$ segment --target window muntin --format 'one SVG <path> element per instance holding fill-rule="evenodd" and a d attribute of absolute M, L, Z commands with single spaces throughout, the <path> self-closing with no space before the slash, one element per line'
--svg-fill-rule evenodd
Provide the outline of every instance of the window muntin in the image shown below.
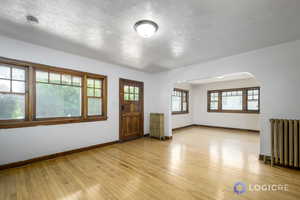
<path fill-rule="evenodd" d="M 103 84 L 101 79 L 88 78 L 87 81 L 87 90 L 88 108 L 88 116 L 101 116 L 102 114 L 102 86 Z"/>
<path fill-rule="evenodd" d="M 36 118 L 45 118 L 68 117 L 79 117 L 82 115 L 81 110 L 82 100 L 81 87 L 82 83 L 82 78 L 77 76 L 73 76 L 68 74 L 57 73 L 45 71 L 36 71 Z"/>
<path fill-rule="evenodd" d="M 230 112 L 251 113 L 259 113 L 259 109 L 260 89 L 259 87 L 252 87 L 252 88 L 230 89 L 220 90 L 208 91 L 208 112 Z"/>
<path fill-rule="evenodd" d="M 139 101 L 139 87 L 127 85 L 124 85 L 124 100 L 127 101 Z"/>
<path fill-rule="evenodd" d="M 173 91 L 172 96 L 172 113 L 175 114 L 188 113 L 188 105 L 189 107 L 188 100 L 188 91 L 180 89 L 176 89 L 176 87 Z"/>
<path fill-rule="evenodd" d="M 26 88 L 26 69 L 22 67 L 0 64 L 0 120 L 21 120 L 25 119 L 26 111 L 26 92 L 25 94 Z"/>
<path fill-rule="evenodd" d="M 12 128 L 42 125 L 46 125 L 103 120 L 107 120 L 107 77 L 100 75 L 49 66 L 4 58 L 0 58 L 0 128 Z M 100 86 L 96 80 L 95 87 L 94 97 L 101 98 L 101 102 L 92 100 L 88 103 L 87 88 L 87 78 L 101 79 L 101 93 L 97 90 Z M 96 107 L 99 113 L 92 113 L 92 115 L 88 115 L 88 104 L 90 104 L 90 107 Z M 49 104 L 46 106 L 40 105 L 43 103 Z M 44 108 L 45 112 L 41 112 Z"/>

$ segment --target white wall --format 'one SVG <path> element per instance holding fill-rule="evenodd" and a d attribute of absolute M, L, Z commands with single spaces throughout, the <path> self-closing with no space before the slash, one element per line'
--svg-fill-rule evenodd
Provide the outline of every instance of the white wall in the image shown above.
<path fill-rule="evenodd" d="M 187 126 L 193 124 L 193 119 L 192 114 L 193 108 L 192 104 L 193 100 L 191 88 L 191 85 L 186 83 L 178 83 L 174 85 L 174 88 L 183 89 L 188 90 L 189 92 L 189 113 L 187 114 L 180 114 L 172 115 L 172 128 L 177 128 Z"/>
<path fill-rule="evenodd" d="M 211 90 L 224 89 L 236 88 L 251 87 L 259 86 L 259 83 L 253 78 L 249 79 L 237 80 L 231 81 L 219 82 L 207 84 L 195 85 L 192 87 L 193 97 L 193 103 L 192 101 L 193 109 L 193 123 L 195 124 L 215 126 L 225 127 L 246 129 L 255 130 L 259 130 L 259 114 L 235 113 L 221 113 L 207 112 L 207 91 Z"/>
<path fill-rule="evenodd" d="M 0 165 L 55 153 L 92 145 L 114 141 L 119 139 L 119 78 L 125 78 L 144 82 L 145 98 L 145 133 L 149 133 L 149 112 L 158 112 L 155 101 L 154 95 L 157 90 L 156 82 L 152 81 L 155 76 L 153 75 L 128 69 L 114 65 L 100 62 L 95 60 L 82 57 L 30 44 L 0 36 L 0 56 L 10 58 L 17 59 L 78 70 L 106 75 L 108 76 L 108 121 L 79 123 L 60 125 L 42 126 L 25 128 L 9 129 L 0 129 Z"/>
<path fill-rule="evenodd" d="M 166 135 L 172 135 L 171 104 L 170 97 L 172 92 L 173 84 L 180 81 L 204 79 L 238 72 L 248 72 L 254 75 L 260 84 L 261 88 L 261 94 L 260 135 L 260 142 L 261 140 L 260 151 L 261 154 L 270 155 L 270 129 L 269 118 L 285 118 L 300 119 L 300 105 L 299 107 L 300 97 L 299 89 L 300 83 L 300 40 L 292 42 L 286 43 L 258 50 L 234 56 L 224 58 L 200 64 L 190 66 L 161 73 L 158 75 L 157 79 L 160 83 L 159 101 L 160 105 L 156 105 L 166 114 L 165 127 Z"/>
<path fill-rule="evenodd" d="M 209 62 L 190 66 L 153 75 L 127 69 L 113 65 L 100 62 L 90 59 L 65 53 L 60 51 L 53 50 L 6 38 L 0 36 L 0 56 L 74 69 L 107 75 L 108 77 L 108 115 L 109 119 L 106 121 L 61 125 L 43 126 L 27 128 L 9 129 L 0 129 L 0 165 L 7 163 L 28 159 L 35 157 L 101 143 L 118 140 L 118 117 L 119 113 L 118 108 L 118 81 L 119 77 L 137 80 L 144 81 L 145 85 L 145 132 L 148 132 L 148 118 L 149 112 L 163 112 L 166 118 L 165 123 L 166 136 L 172 136 L 171 96 L 174 84 L 180 81 L 201 79 L 239 72 L 248 72 L 254 75 L 261 85 L 261 109 L 260 120 L 261 154 L 270 155 L 270 133 L 269 118 L 287 118 L 300 119 L 300 95 L 299 91 L 300 81 L 300 41 L 291 42 Z"/>

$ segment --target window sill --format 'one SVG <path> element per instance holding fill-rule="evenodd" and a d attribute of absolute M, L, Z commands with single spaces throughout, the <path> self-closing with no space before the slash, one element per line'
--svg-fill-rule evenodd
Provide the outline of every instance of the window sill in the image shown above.
<path fill-rule="evenodd" d="M 6 121 L 5 123 L 0 124 L 0 129 L 18 128 L 27 127 L 31 127 L 45 125 L 55 125 L 73 123 L 80 123 L 87 122 L 100 121 L 104 121 L 108 119 L 108 117 L 106 116 L 101 116 L 97 117 L 92 117 L 87 119 L 77 118 L 69 118 L 71 119 L 65 118 L 61 118 L 45 119 L 41 119 L 34 121 L 9 121 L 11 122 Z"/>
<path fill-rule="evenodd" d="M 185 114 L 189 114 L 189 112 L 172 112 L 172 115 L 176 115 Z"/>
<path fill-rule="evenodd" d="M 224 110 L 220 111 L 216 110 L 209 110 L 206 112 L 221 113 L 234 113 L 249 114 L 260 114 L 260 111 L 247 111 L 233 110 Z"/>

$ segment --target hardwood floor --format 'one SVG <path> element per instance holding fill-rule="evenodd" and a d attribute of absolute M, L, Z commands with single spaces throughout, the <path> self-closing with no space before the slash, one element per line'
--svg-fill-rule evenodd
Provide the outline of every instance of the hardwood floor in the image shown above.
<path fill-rule="evenodd" d="M 296 170 L 269 166 L 258 160 L 259 148 L 259 135 L 255 133 L 213 128 L 192 128 L 176 131 L 172 140 L 162 141 L 149 138 L 144 138 L 124 143 L 117 144 L 45 161 L 39 162 L 19 168 L 0 171 L 0 200 L 8 199 L 49 200 L 119 199 L 132 200 L 159 199 L 166 200 L 181 199 L 185 200 L 194 199 L 285 199 L 300 199 L 300 172 Z M 288 184 L 288 192 L 253 192 L 247 191 L 239 196 L 233 192 L 233 184 L 240 180 L 246 184 Z"/>

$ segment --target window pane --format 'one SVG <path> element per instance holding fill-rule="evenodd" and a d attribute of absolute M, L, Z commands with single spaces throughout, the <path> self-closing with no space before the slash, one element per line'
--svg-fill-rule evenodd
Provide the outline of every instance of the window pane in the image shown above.
<path fill-rule="evenodd" d="M 187 111 L 187 103 L 183 103 L 183 104 L 182 107 L 183 105 L 182 111 Z"/>
<path fill-rule="evenodd" d="M 81 116 L 81 87 L 66 86 L 50 84 L 38 83 L 36 85 L 36 112 L 37 118 L 65 117 L 72 117 Z"/>
<path fill-rule="evenodd" d="M 222 109 L 225 110 L 242 110 L 242 98 L 243 100 L 242 96 L 223 96 L 222 99 Z"/>
<path fill-rule="evenodd" d="M 88 84 L 87 82 L 88 86 L 88 87 L 92 87 L 93 89 L 94 85 L 94 79 L 89 79 L 87 80 Z"/>
<path fill-rule="evenodd" d="M 210 110 L 218 110 L 218 99 L 219 93 L 215 92 L 214 92 L 209 95 L 211 95 L 210 102 Z M 221 95 L 224 96 L 226 95 L 226 92 L 225 92 Z"/>
<path fill-rule="evenodd" d="M 133 101 L 134 99 L 134 94 L 130 94 L 130 100 Z"/>
<path fill-rule="evenodd" d="M 248 90 L 248 103 L 247 107 L 249 111 L 250 110 L 258 111 L 259 110 L 258 106 L 259 107 L 258 103 L 259 101 L 259 90 L 257 89 L 250 89 L 252 90 Z"/>
<path fill-rule="evenodd" d="M 73 81 L 73 85 L 76 86 L 81 86 L 81 77 L 74 76 L 72 77 Z"/>
<path fill-rule="evenodd" d="M 62 84 L 72 85 L 71 84 L 71 77 L 72 79 L 71 75 L 69 75 L 63 74 L 62 77 Z"/>
<path fill-rule="evenodd" d="M 23 95 L 5 94 L 0 94 L 0 120 L 20 119 L 24 119 L 25 117 L 25 96 Z"/>
<path fill-rule="evenodd" d="M 8 80 L 1 80 L 0 78 L 0 91 L 3 92 L 10 92 L 10 81 Z"/>
<path fill-rule="evenodd" d="M 210 107 L 211 110 L 218 110 L 218 102 L 211 102 Z"/>
<path fill-rule="evenodd" d="M 52 83 L 56 83 L 60 84 L 61 83 L 60 79 L 61 75 L 57 73 L 50 73 L 49 77 L 50 75 L 50 82 Z"/>
<path fill-rule="evenodd" d="M 135 93 L 138 94 L 139 92 L 139 87 L 135 87 Z"/>
<path fill-rule="evenodd" d="M 124 97 L 124 98 L 127 102 L 129 99 L 129 94 L 125 94 Z"/>
<path fill-rule="evenodd" d="M 218 98 L 218 93 L 211 93 L 211 96 L 215 98 Z"/>
<path fill-rule="evenodd" d="M 248 101 L 248 110 L 258 110 L 258 101 Z"/>
<path fill-rule="evenodd" d="M 19 81 L 12 81 L 12 92 L 19 93 L 25 93 L 25 82 Z"/>
<path fill-rule="evenodd" d="M 87 95 L 90 96 L 94 96 L 94 88 L 88 88 L 87 91 Z"/>
<path fill-rule="evenodd" d="M 134 87 L 132 86 L 130 86 L 130 93 L 134 93 Z"/>
<path fill-rule="evenodd" d="M 139 101 L 139 95 L 137 94 L 135 94 L 135 101 Z"/>
<path fill-rule="evenodd" d="M 101 81 L 99 80 L 95 80 L 95 88 L 101 88 Z"/>
<path fill-rule="evenodd" d="M 98 115 L 102 115 L 102 100 L 99 98 L 88 98 L 88 115 L 91 116 Z"/>
<path fill-rule="evenodd" d="M 101 89 L 95 89 L 95 96 L 97 97 L 101 97 Z"/>
<path fill-rule="evenodd" d="M 124 89 L 125 93 L 129 93 L 129 86 L 124 86 Z"/>
<path fill-rule="evenodd" d="M 177 96 L 173 96 L 172 99 L 172 110 L 173 112 L 177 112 L 181 111 L 181 98 Z"/>
<path fill-rule="evenodd" d="M 10 79 L 10 67 L 2 66 L 0 66 L 0 78 L 9 79 Z"/>
<path fill-rule="evenodd" d="M 25 70 L 23 69 L 16 68 L 12 68 L 12 79 L 17 80 L 25 80 Z"/>
<path fill-rule="evenodd" d="M 41 82 L 48 82 L 48 72 L 38 71 L 36 73 L 36 81 Z"/>

